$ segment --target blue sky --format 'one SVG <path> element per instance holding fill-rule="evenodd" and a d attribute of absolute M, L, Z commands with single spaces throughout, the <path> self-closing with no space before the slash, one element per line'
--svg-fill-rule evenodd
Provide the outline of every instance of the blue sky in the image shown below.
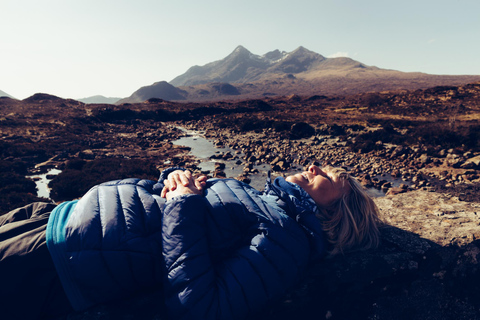
<path fill-rule="evenodd" d="M 224 58 L 240 44 L 255 54 L 261 55 L 276 49 L 289 52 L 301 46 L 326 56 L 347 56 L 368 65 L 408 72 L 417 71 L 434 74 L 480 74 L 480 0 L 419 0 L 415 1 L 359 0 L 244 0 L 240 1 L 218 0 L 80 0 L 0 0 L 0 89 L 21 100 L 38 92 L 48 93 L 65 98 L 81 98 L 96 95 L 111 97 L 127 97 L 139 88 L 161 80 L 170 81 L 194 65 L 201 65 Z"/>

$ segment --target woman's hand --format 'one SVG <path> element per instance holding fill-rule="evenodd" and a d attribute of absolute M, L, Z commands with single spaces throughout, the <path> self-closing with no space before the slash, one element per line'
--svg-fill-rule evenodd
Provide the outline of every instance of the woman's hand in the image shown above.
<path fill-rule="evenodd" d="M 164 188 L 162 189 L 161 196 L 169 200 L 174 197 L 184 194 L 194 194 L 201 195 L 206 184 L 207 176 L 201 176 L 196 179 L 193 178 L 191 172 L 187 170 L 185 171 L 180 170 L 176 170 L 169 174 L 167 179 L 164 182 Z"/>

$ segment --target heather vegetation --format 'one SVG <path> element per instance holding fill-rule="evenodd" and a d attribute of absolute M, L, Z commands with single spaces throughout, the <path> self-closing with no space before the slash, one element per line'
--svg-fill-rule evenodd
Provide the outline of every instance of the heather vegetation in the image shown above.
<path fill-rule="evenodd" d="M 249 115 L 242 115 L 235 118 L 235 119 L 232 123 L 232 119 L 227 118 L 219 120 L 216 124 L 219 128 L 228 128 L 236 131 L 240 133 L 245 132 L 253 131 L 258 133 L 270 128 L 279 134 L 283 139 L 298 139 L 310 137 L 315 134 L 315 128 L 309 124 L 304 122 L 295 122 L 282 120 L 264 119 L 260 117 Z"/>
<path fill-rule="evenodd" d="M 37 192 L 35 182 L 25 177 L 27 173 L 27 167 L 26 163 L 15 161 L 10 161 L 0 160 L 0 215 L 18 207 L 29 204 L 29 203 L 42 200 L 36 196 Z"/>
<path fill-rule="evenodd" d="M 204 104 L 171 103 L 158 99 L 150 99 L 143 105 L 124 104 L 119 106 L 109 106 L 95 109 L 92 113 L 93 117 L 100 122 L 109 123 L 133 123 L 136 121 L 164 121 L 193 120 L 207 116 L 246 113 L 271 110 L 272 108 L 269 104 L 261 100 L 247 100 L 236 103 L 222 102 L 218 102 L 204 105 Z"/>
<path fill-rule="evenodd" d="M 51 191 L 51 197 L 56 201 L 61 201 L 79 198 L 93 186 L 108 181 L 129 178 L 135 178 L 157 180 L 159 173 L 153 161 L 125 159 L 118 158 L 102 159 L 88 161 L 76 158 L 68 160 L 63 171 L 50 182 Z"/>
<path fill-rule="evenodd" d="M 423 121 L 413 126 L 411 122 L 407 125 L 393 121 L 391 122 L 381 121 L 381 128 L 360 134 L 356 137 L 354 142 L 349 143 L 351 150 L 357 152 L 357 151 L 368 152 L 382 149 L 384 143 L 407 146 L 414 145 L 422 145 L 427 147 L 427 149 L 436 151 L 452 149 L 459 149 L 465 151 L 476 152 L 480 150 L 480 126 L 476 125 L 467 126 L 460 128 L 453 128 L 443 122 L 429 122 Z"/>

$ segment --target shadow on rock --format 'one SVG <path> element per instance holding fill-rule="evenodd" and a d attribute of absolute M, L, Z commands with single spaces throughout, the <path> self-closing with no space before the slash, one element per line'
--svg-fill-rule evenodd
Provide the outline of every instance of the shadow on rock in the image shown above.
<path fill-rule="evenodd" d="M 387 226 L 382 229 L 382 244 L 380 249 L 337 256 L 322 261 L 311 267 L 303 281 L 299 284 L 281 301 L 270 306 L 255 319 L 289 320 L 294 319 L 424 319 L 480 319 L 480 275 L 478 263 L 480 256 L 480 240 L 463 246 L 451 245 L 444 247 L 410 232 L 391 226 Z M 84 312 L 72 313 L 65 320 L 110 319 L 167 319 L 161 292 L 150 292 L 122 301 L 94 307 Z"/>
<path fill-rule="evenodd" d="M 478 262 L 480 255 L 480 240 L 461 247 L 454 245 L 443 247 L 415 234 L 389 225 L 382 230 L 382 246 L 375 251 L 359 252 L 335 257 L 321 262 L 313 267 L 307 278 L 280 304 L 272 308 L 267 318 L 272 319 L 456 319 L 480 319 L 480 276 Z"/>

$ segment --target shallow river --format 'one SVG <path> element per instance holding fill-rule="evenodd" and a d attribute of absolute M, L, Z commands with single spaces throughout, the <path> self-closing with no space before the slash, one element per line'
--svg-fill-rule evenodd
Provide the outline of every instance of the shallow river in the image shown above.
<path fill-rule="evenodd" d="M 180 128 L 189 135 L 172 142 L 172 144 L 186 146 L 191 148 L 190 154 L 198 158 L 201 162 L 199 166 L 203 172 L 207 170 L 213 172 L 215 162 L 221 162 L 225 163 L 226 167 L 224 171 L 228 178 L 234 178 L 239 176 L 243 172 L 244 162 L 242 159 L 242 164 L 238 165 L 235 163 L 238 159 L 232 160 L 210 159 L 211 156 L 220 153 L 230 152 L 235 155 L 235 150 L 227 147 L 215 147 L 214 143 L 202 136 L 203 132 L 199 131 L 191 131 Z M 264 164 L 254 167 L 260 172 L 256 174 L 250 174 L 249 178 L 251 179 L 250 185 L 259 190 L 263 190 L 267 176 L 268 171 L 271 170 L 271 166 L 267 164 Z M 373 188 L 372 188 L 367 191 L 374 197 L 380 197 L 386 195 L 383 191 Z M 282 173 L 283 176 L 294 174 L 303 171 L 303 167 L 299 166 Z M 392 182 L 394 186 L 404 182 L 398 179 L 395 179 L 389 176 L 386 176 L 381 178 L 383 179 Z M 238 154 L 238 158 L 243 158 L 243 154 Z M 272 179 L 276 177 L 275 173 L 272 172 Z"/>
<path fill-rule="evenodd" d="M 202 136 L 202 132 L 186 130 L 183 129 L 189 136 L 181 138 L 172 142 L 172 144 L 190 147 L 190 154 L 197 158 L 201 161 L 198 167 L 203 171 L 210 171 L 213 173 L 216 161 L 226 164 L 224 171 L 228 179 L 240 176 L 243 172 L 244 162 L 242 159 L 242 164 L 238 165 L 236 163 L 238 159 L 243 157 L 243 154 L 235 154 L 235 150 L 227 147 L 215 147 L 214 143 Z M 259 190 L 263 190 L 267 176 L 268 171 L 272 168 L 267 164 L 263 164 L 253 167 L 260 171 L 256 174 L 250 174 L 249 178 L 251 179 L 250 185 Z M 235 156 L 235 155 L 239 158 L 232 160 L 210 159 L 214 154 L 230 152 Z"/>
<path fill-rule="evenodd" d="M 47 179 L 47 176 L 52 175 L 58 175 L 61 171 L 61 170 L 53 168 L 54 169 L 50 169 L 47 173 L 27 176 L 27 178 L 29 178 L 35 181 L 37 189 L 37 195 L 38 197 L 42 197 L 48 199 L 50 199 L 50 190 L 48 186 L 48 182 L 49 183 L 51 179 Z"/>
<path fill-rule="evenodd" d="M 236 165 L 238 159 L 243 159 L 244 154 L 236 154 L 234 149 L 226 147 L 215 147 L 214 143 L 202 136 L 203 132 L 199 131 L 191 131 L 180 128 L 189 135 L 171 142 L 174 144 L 189 147 L 191 148 L 190 153 L 201 161 L 199 165 L 202 171 L 214 171 L 215 163 L 220 162 L 225 163 L 225 167 L 224 172 L 228 178 L 234 178 L 239 176 L 243 173 L 244 161 L 242 160 L 242 164 Z M 57 175 L 62 171 L 58 169 L 50 169 L 47 173 L 43 174 L 27 176 L 29 178 L 35 180 L 38 192 L 37 193 L 38 197 L 50 198 L 50 190 L 47 184 L 51 181 L 46 177 L 49 175 Z M 263 191 L 268 172 L 272 168 L 268 163 L 254 166 L 258 171 L 258 173 L 248 175 L 251 180 L 250 185 L 259 190 Z M 225 153 L 230 152 L 239 158 L 232 160 L 210 159 L 211 156 L 220 153 Z M 297 173 L 303 171 L 303 167 L 298 166 L 281 173 L 281 175 L 285 176 Z M 373 197 L 384 196 L 384 192 L 374 188 L 368 190 Z M 393 182 L 394 186 L 404 182 L 387 176 L 381 178 Z M 280 175 L 272 173 L 272 179 Z"/>

